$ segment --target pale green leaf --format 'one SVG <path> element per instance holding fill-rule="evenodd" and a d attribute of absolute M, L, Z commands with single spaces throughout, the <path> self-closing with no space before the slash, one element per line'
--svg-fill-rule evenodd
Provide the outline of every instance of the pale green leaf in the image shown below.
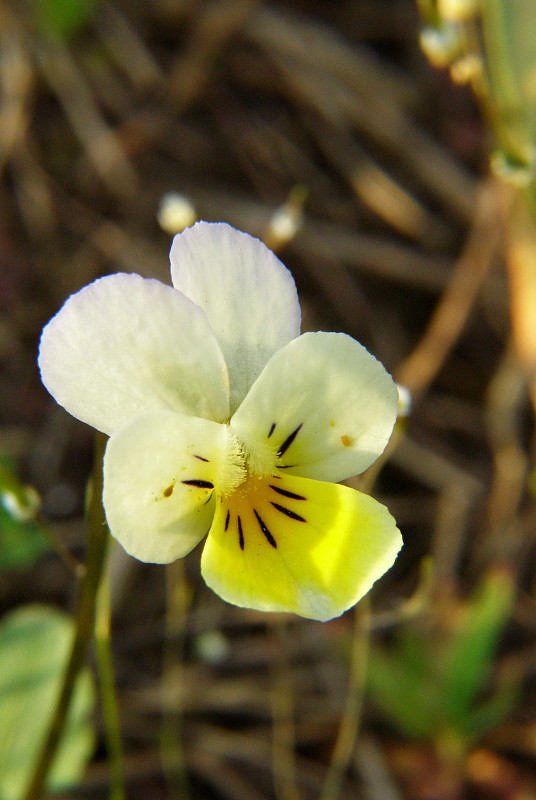
<path fill-rule="evenodd" d="M 497 644 L 512 606 L 513 598 L 513 577 L 509 572 L 498 571 L 487 574 L 479 589 L 467 604 L 462 619 L 445 652 L 441 667 L 442 671 L 443 700 L 445 718 L 455 727 L 463 728 L 466 719 L 479 694 L 484 688 L 494 661 Z"/>
<path fill-rule="evenodd" d="M 406 629 L 401 631 L 392 649 L 388 651 L 375 647 L 371 655 L 371 666 L 368 676 L 369 688 L 374 701 L 393 725 L 411 739 L 433 739 L 442 721 L 441 714 L 440 689 L 434 679 L 431 655 L 421 631 Z"/>
<path fill-rule="evenodd" d="M 55 705 L 74 630 L 72 619 L 62 612 L 45 606 L 28 605 L 11 612 L 0 622 L 0 740 L 0 800 L 20 800 L 29 781 Z M 67 721 L 47 785 L 48 789 L 59 790 L 74 785 L 80 780 L 93 748 L 94 734 L 90 717 L 94 703 L 94 685 L 89 670 L 83 670 L 77 682 Z"/>

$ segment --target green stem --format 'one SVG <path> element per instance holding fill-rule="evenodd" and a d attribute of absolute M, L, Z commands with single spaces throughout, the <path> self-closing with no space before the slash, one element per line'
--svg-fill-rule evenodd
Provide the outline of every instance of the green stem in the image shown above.
<path fill-rule="evenodd" d="M 121 738 L 119 709 L 115 687 L 110 631 L 111 621 L 109 572 L 107 570 L 100 585 L 97 597 L 95 632 L 97 666 L 102 696 L 103 715 L 110 773 L 110 785 L 109 796 L 110 800 L 125 800 L 126 795 L 123 762 L 123 751 Z"/>
<path fill-rule="evenodd" d="M 369 649 L 370 607 L 369 597 L 364 597 L 354 609 L 354 625 L 352 639 L 352 655 L 350 675 L 344 710 L 337 738 L 321 796 L 321 800 L 337 800 L 340 796 L 346 772 L 354 750 L 361 717 Z"/>
<path fill-rule="evenodd" d="M 90 499 L 87 517 L 88 536 L 85 571 L 81 580 L 78 606 L 76 616 L 76 629 L 57 704 L 28 788 L 23 800 L 41 800 L 47 775 L 51 766 L 59 744 L 77 677 L 86 660 L 87 647 L 94 634 L 94 627 L 96 596 L 104 567 L 108 536 L 101 499 L 102 493 L 102 464 L 106 437 L 97 433 Z"/>

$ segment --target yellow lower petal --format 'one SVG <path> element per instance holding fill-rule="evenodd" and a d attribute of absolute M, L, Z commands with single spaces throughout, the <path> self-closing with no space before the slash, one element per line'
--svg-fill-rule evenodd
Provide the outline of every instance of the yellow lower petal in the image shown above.
<path fill-rule="evenodd" d="M 385 507 L 370 497 L 347 487 L 288 475 L 281 477 L 258 478 L 251 475 L 231 496 L 218 500 L 215 517 L 202 555 L 202 573 L 208 585 L 227 601 L 240 606 L 269 611 L 289 611 L 312 619 L 326 620 L 336 617 L 355 604 L 391 566 L 403 542 L 394 520 Z"/>

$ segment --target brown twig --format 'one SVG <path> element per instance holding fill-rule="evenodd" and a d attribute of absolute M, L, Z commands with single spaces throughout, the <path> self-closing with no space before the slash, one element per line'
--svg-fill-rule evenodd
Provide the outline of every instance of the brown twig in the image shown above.
<path fill-rule="evenodd" d="M 396 380 L 408 389 L 414 397 L 423 393 L 440 370 L 452 348 L 461 334 L 474 305 L 478 292 L 498 250 L 502 237 L 496 183 L 489 180 L 480 188 L 472 227 L 463 251 L 457 262 L 450 280 L 428 324 L 427 329 L 416 347 L 396 371 Z"/>

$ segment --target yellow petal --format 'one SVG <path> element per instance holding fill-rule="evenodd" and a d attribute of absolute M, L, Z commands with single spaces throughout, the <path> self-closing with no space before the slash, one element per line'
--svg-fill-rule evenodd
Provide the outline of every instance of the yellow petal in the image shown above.
<path fill-rule="evenodd" d="M 231 496 L 217 500 L 216 514 L 202 556 L 202 572 L 207 584 L 225 600 L 240 606 L 267 611 L 290 611 L 302 616 L 325 621 L 341 614 L 356 603 L 391 566 L 402 544 L 395 522 L 385 507 L 370 497 L 344 486 L 290 476 L 259 478 L 251 475 Z"/>

